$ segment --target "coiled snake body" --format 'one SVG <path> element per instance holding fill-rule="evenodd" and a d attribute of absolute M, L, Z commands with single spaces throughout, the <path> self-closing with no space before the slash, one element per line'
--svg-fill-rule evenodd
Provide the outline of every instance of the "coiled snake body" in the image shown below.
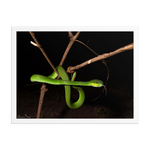
<path fill-rule="evenodd" d="M 74 72 L 73 76 L 71 80 L 71 82 L 68 75 L 62 66 L 61 67 L 60 65 L 56 68 L 59 74 L 62 79 L 63 80 L 60 80 L 54 79 L 58 76 L 56 72 L 54 71 L 51 75 L 46 77 L 46 76 L 35 74 L 31 76 L 30 80 L 33 82 L 39 82 L 51 84 L 56 85 L 64 85 L 65 89 L 65 96 L 66 102 L 69 108 L 73 109 L 77 109 L 77 108 L 81 107 L 84 102 L 85 98 L 85 95 L 83 89 L 80 87 L 76 87 L 79 86 L 86 86 L 101 87 L 103 86 L 103 82 L 100 80 L 95 79 L 90 81 L 84 82 L 78 81 L 74 81 L 75 75 L 76 72 Z M 78 90 L 79 94 L 79 98 L 76 102 L 72 102 L 71 99 L 71 86 L 73 86 L 73 88 Z"/>

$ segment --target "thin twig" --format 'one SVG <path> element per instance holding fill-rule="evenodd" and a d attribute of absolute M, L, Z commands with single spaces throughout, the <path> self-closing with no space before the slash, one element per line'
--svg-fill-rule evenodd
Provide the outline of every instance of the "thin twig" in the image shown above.
<path fill-rule="evenodd" d="M 33 32 L 29 32 L 32 37 L 36 43 L 35 44 L 32 40 L 30 43 L 35 46 L 39 48 L 48 62 L 55 72 L 59 75 L 59 74 L 50 60 L 46 54 L 44 50 L 41 45 L 40 45 Z"/>
<path fill-rule="evenodd" d="M 95 98 L 91 101 L 94 101 L 100 97 L 106 89 L 106 87 L 109 77 L 109 66 L 108 68 L 107 64 L 105 60 L 101 60 L 104 65 L 106 66 L 107 70 L 107 78 L 105 83 L 103 87 L 103 89 L 101 93 L 102 94 L 100 94 Z"/>
<path fill-rule="evenodd" d="M 94 54 L 98 56 L 100 54 L 97 53 L 85 44 L 82 42 L 78 40 L 75 40 L 78 42 L 82 44 L 92 51 Z"/>
<path fill-rule="evenodd" d="M 105 90 L 105 88 L 107 84 L 109 77 L 109 67 L 108 67 L 106 62 L 103 58 L 103 60 L 101 60 L 104 65 L 106 66 L 107 70 L 107 78 L 105 83 L 104 86 L 102 93 L 94 99 L 91 101 L 94 101 L 100 97 Z M 96 55 L 98 56 L 100 54 L 97 53 L 92 49 L 82 42 L 78 40 L 75 40 L 78 42 L 82 44 L 88 48 L 89 50 L 90 48 L 90 52 L 91 51 Z"/>
<path fill-rule="evenodd" d="M 97 61 L 106 59 L 107 58 L 117 54 L 123 52 L 127 50 L 132 50 L 133 48 L 133 43 L 132 43 L 128 45 L 118 49 L 112 52 L 103 54 L 93 58 L 82 63 L 78 65 L 76 65 L 76 66 L 71 68 L 70 70 L 73 71 L 81 68 L 92 63 Z"/>

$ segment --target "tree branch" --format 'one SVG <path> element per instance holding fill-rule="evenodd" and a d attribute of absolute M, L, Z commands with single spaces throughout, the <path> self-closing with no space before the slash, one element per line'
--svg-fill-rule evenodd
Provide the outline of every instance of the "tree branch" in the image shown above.
<path fill-rule="evenodd" d="M 94 62 L 105 59 L 112 56 L 125 51 L 128 50 L 132 50 L 133 48 L 133 43 L 132 43 L 128 45 L 127 45 L 112 52 L 103 54 L 93 58 L 82 63 L 78 65 L 76 65 L 76 66 L 71 68 L 70 70 L 73 71 L 81 68 Z"/>
<path fill-rule="evenodd" d="M 58 75 L 59 77 L 59 74 L 50 60 L 46 54 L 44 50 L 41 45 L 40 45 L 33 32 L 29 32 L 32 37 L 36 43 L 35 44 L 32 40 L 30 43 L 35 46 L 39 48 L 48 62 L 53 69 Z"/>
<path fill-rule="evenodd" d="M 40 118 L 41 111 L 44 98 L 44 96 L 47 90 L 48 92 L 48 89 L 47 89 L 45 84 L 42 84 L 40 96 L 39 101 L 38 109 L 37 114 L 37 118 Z"/>
<path fill-rule="evenodd" d="M 35 44 L 32 40 L 30 43 L 35 46 L 39 48 L 48 62 L 53 69 L 58 75 L 59 77 L 59 74 L 50 60 L 41 46 L 35 36 L 33 32 L 29 32 L 32 37 L 36 43 Z M 45 84 L 42 84 L 40 96 L 39 101 L 38 109 L 37 114 L 37 118 L 40 118 L 41 111 L 44 98 L 44 96 L 47 90 L 48 92 L 48 89 L 47 89 Z"/>
<path fill-rule="evenodd" d="M 66 57 L 67 57 L 67 55 L 71 47 L 77 38 L 79 36 L 80 32 L 77 32 L 75 36 L 73 36 L 72 32 L 68 32 L 70 39 L 70 41 L 63 56 L 61 60 L 59 65 L 61 65 L 62 66 Z"/>
<path fill-rule="evenodd" d="M 72 38 L 73 36 L 72 32 L 68 31 L 69 37 Z"/>

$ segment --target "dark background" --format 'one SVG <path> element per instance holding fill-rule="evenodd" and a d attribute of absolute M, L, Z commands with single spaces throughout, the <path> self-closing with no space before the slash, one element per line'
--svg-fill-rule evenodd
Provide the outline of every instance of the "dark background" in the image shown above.
<path fill-rule="evenodd" d="M 107 86 L 107 97 L 104 93 L 97 100 L 93 101 L 93 100 L 102 93 L 102 88 L 83 87 L 86 95 L 85 103 L 80 108 L 76 110 L 72 110 L 66 107 L 64 96 L 64 90 L 63 86 L 46 85 L 49 91 L 46 93 L 41 114 L 41 118 L 133 118 L 133 50 L 129 50 L 124 52 L 123 52 L 109 58 L 105 59 L 110 71 L 110 75 Z M 46 76 L 50 75 L 53 71 L 51 67 L 39 49 L 31 44 L 29 43 L 33 40 L 29 32 L 17 32 L 17 92 L 17 116 L 22 116 L 26 115 L 35 119 L 37 110 L 41 84 L 40 83 L 34 84 L 31 83 L 30 80 L 31 75 L 36 74 L 41 74 Z M 133 32 L 123 32 L 81 32 L 77 39 L 86 44 L 96 52 L 100 55 L 104 53 L 108 53 L 134 42 L 133 39 Z M 62 57 L 69 42 L 68 32 L 34 32 L 37 39 L 42 46 L 51 61 L 55 66 L 59 65 Z M 107 68 L 101 61 L 97 61 L 78 70 L 77 71 L 77 76 L 76 80 L 83 81 L 87 81 L 93 79 L 101 79 L 105 84 L 107 76 Z M 79 64 L 96 56 L 96 55 L 83 45 L 77 42 L 75 42 L 71 48 L 64 62 L 63 66 L 66 70 L 68 66 L 75 66 Z M 73 90 L 72 93 L 76 100 L 78 93 Z M 73 32 L 74 35 L 77 32 Z"/>

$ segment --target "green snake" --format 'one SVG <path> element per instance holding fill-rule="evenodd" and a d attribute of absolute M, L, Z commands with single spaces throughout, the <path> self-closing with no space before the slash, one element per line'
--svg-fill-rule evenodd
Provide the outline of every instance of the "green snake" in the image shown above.
<path fill-rule="evenodd" d="M 68 75 L 62 66 L 61 67 L 60 65 L 56 68 L 59 74 L 62 79 L 63 80 L 54 79 L 58 76 L 56 72 L 54 71 L 51 75 L 47 76 L 40 75 L 36 74 L 32 75 L 30 79 L 33 82 L 37 82 L 46 83 L 54 85 L 64 85 L 65 90 L 65 94 L 66 104 L 67 104 L 69 108 L 73 109 L 77 109 L 77 108 L 81 107 L 84 102 L 85 98 L 85 95 L 83 89 L 80 87 L 76 87 L 79 86 L 85 86 L 100 87 L 104 86 L 102 81 L 97 79 L 92 79 L 94 80 L 84 82 L 80 81 L 74 81 L 74 80 L 76 73 L 75 71 L 74 73 L 71 80 L 70 80 Z M 78 90 L 79 94 L 79 98 L 76 102 L 72 102 L 71 99 L 71 86 L 73 86 L 73 88 Z"/>

